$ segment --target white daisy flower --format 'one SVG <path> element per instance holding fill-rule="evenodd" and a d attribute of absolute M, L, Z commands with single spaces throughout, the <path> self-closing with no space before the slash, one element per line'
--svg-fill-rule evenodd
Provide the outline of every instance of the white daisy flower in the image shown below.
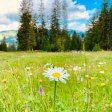
<path fill-rule="evenodd" d="M 104 62 L 99 62 L 99 65 L 104 65 Z"/>
<path fill-rule="evenodd" d="M 29 71 L 30 69 L 31 68 L 27 66 L 26 69 L 27 70 Z"/>
<path fill-rule="evenodd" d="M 75 71 L 77 71 L 79 68 L 80 67 L 76 66 L 72 69 Z"/>
<path fill-rule="evenodd" d="M 52 67 L 50 68 L 48 68 L 48 69 L 44 71 L 43 75 L 46 77 L 47 77 L 52 81 L 53 80 L 58 81 L 62 81 L 60 82 L 66 83 L 66 79 L 65 81 L 66 78 L 67 80 L 70 75 L 66 72 L 68 71 L 64 70 L 64 68 L 58 67 L 53 67 L 55 68 Z"/>
<path fill-rule="evenodd" d="M 101 74 L 105 74 L 104 73 L 103 69 L 102 71 L 100 71 Z"/>

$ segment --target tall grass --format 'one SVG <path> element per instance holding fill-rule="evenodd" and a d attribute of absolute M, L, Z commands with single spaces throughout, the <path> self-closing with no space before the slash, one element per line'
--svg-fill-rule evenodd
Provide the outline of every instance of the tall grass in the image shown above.
<path fill-rule="evenodd" d="M 86 52 L 86 58 L 87 62 L 85 65 L 85 56 L 84 52 L 79 52 L 57 53 L 52 53 L 40 52 L 42 53 L 34 52 L 26 52 L 4 53 L 0 52 L 0 108 L 0 112 L 53 112 L 53 108 L 54 90 L 54 83 L 48 79 L 44 78 L 42 74 L 44 70 L 53 65 L 56 66 L 63 67 L 67 70 L 70 75 L 69 79 L 66 84 L 64 84 L 60 82 L 57 83 L 56 94 L 56 98 L 55 102 L 56 112 L 111 112 L 112 110 L 110 105 L 112 102 L 112 52 L 100 51 L 102 52 Z M 39 95 L 39 87 L 42 86 L 43 90 L 43 95 Z M 39 81 L 40 79 L 42 80 L 42 84 L 41 85 Z M 27 70 L 26 67 L 30 67 L 30 70 Z M 86 69 L 84 68 L 87 67 Z"/>

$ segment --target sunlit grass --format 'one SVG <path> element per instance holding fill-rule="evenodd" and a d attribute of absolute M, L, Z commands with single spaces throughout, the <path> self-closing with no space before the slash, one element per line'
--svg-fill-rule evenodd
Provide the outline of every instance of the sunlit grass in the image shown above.
<path fill-rule="evenodd" d="M 6 53 L 0 52 L 0 112 L 52 112 L 53 110 L 54 81 L 50 81 L 42 75 L 44 71 L 45 70 L 49 67 L 52 66 L 63 67 L 67 70 L 70 75 L 69 79 L 66 84 L 64 84 L 60 82 L 57 83 L 56 102 L 56 112 L 87 112 L 85 111 L 92 112 L 111 112 L 112 110 L 112 52 L 100 51 L 102 52 L 87 52 L 86 55 L 87 61 L 85 64 L 85 56 L 84 52 L 51 53 L 41 52 L 24 52 Z M 42 86 L 43 90 L 43 95 L 39 95 L 39 87 Z M 30 67 L 30 70 L 26 69 L 26 67 Z M 40 80 L 42 80 L 42 82 L 40 85 Z M 88 82 L 88 87 L 87 85 Z M 85 109 L 88 108 L 87 110 Z"/>

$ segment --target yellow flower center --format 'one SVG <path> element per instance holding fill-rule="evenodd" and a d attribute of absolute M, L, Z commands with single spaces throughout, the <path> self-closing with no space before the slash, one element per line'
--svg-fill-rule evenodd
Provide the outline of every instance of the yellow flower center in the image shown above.
<path fill-rule="evenodd" d="M 55 73 L 52 73 L 52 77 L 57 78 L 58 78 L 62 75 L 61 74 L 57 72 L 53 72 Z"/>

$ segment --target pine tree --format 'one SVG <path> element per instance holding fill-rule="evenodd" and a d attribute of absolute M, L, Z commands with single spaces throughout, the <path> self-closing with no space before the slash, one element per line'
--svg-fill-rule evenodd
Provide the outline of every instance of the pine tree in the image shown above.
<path fill-rule="evenodd" d="M 105 50 L 109 49 L 108 48 L 108 19 L 109 21 L 108 14 L 108 0 L 104 0 L 103 2 L 103 6 L 100 17 L 99 18 L 100 25 L 101 29 L 100 27 L 101 32 L 100 43 L 101 48 L 103 48 Z"/>
<path fill-rule="evenodd" d="M 75 30 L 72 36 L 71 42 L 71 46 L 70 49 L 73 50 L 80 50 L 81 49 L 81 45 L 82 41 L 80 36 L 76 33 L 76 32 Z"/>
<path fill-rule="evenodd" d="M 67 0 L 62 0 L 62 22 L 63 30 L 66 30 L 67 32 L 67 25 L 68 13 L 66 12 L 68 12 L 67 8 L 68 10 Z"/>
<path fill-rule="evenodd" d="M 52 46 L 54 50 L 57 50 L 57 46 L 56 43 L 58 42 L 56 42 L 60 36 L 59 37 L 60 33 L 60 22 L 59 24 L 60 16 L 60 1 L 58 0 L 54 0 L 52 8 L 51 22 L 51 29 L 50 42 L 52 44 L 51 48 Z"/>
<path fill-rule="evenodd" d="M 62 40 L 62 46 L 64 47 L 64 51 L 69 51 L 70 49 L 71 43 L 70 36 L 69 36 L 67 31 L 63 30 L 62 35 L 61 35 L 63 39 L 62 38 L 63 42 Z"/>
<path fill-rule="evenodd" d="M 45 16 L 44 11 L 44 5 L 43 0 L 40 0 L 39 13 L 39 18 L 38 16 L 39 20 L 40 26 L 38 29 L 38 39 L 40 43 L 39 45 L 41 45 L 37 47 L 40 48 L 40 49 L 45 51 L 46 49 L 47 51 L 47 47 L 45 47 L 48 43 L 47 44 L 48 40 L 48 30 L 46 28 Z"/>
<path fill-rule="evenodd" d="M 107 46 L 108 44 L 108 49 L 111 49 L 112 51 L 112 4 L 109 11 L 109 22 L 108 35 L 108 43 Z"/>
<path fill-rule="evenodd" d="M 18 49 L 21 50 L 30 50 L 35 46 L 36 38 L 35 40 L 34 29 L 32 27 L 32 23 L 31 25 L 32 19 L 32 1 L 30 0 L 23 0 L 21 4 L 20 16 L 21 20 L 20 21 L 21 25 L 18 31 L 17 38 L 18 36 Z"/>
<path fill-rule="evenodd" d="M 5 36 L 2 41 L 1 40 L 0 49 L 2 51 L 7 51 L 7 45 L 5 41 Z"/>

